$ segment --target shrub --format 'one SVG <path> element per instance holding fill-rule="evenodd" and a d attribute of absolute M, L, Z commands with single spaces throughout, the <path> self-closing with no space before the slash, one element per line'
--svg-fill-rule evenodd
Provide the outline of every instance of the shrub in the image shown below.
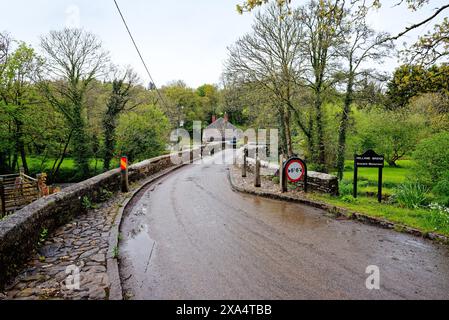
<path fill-rule="evenodd" d="M 82 199 L 82 205 L 83 209 L 88 210 L 92 209 L 96 209 L 97 207 L 88 196 L 84 196 Z"/>
<path fill-rule="evenodd" d="M 416 161 L 415 171 L 416 177 L 420 182 L 430 186 L 444 179 L 449 167 L 449 132 L 442 132 L 422 141 L 423 142 L 419 143 L 413 156 Z"/>
<path fill-rule="evenodd" d="M 110 191 L 105 189 L 101 189 L 99 197 L 99 199 L 101 202 L 105 202 L 112 198 L 113 194 L 114 193 Z"/>
<path fill-rule="evenodd" d="M 364 188 L 372 185 L 376 186 L 379 185 L 375 182 L 371 182 L 366 180 L 362 181 L 358 181 L 358 187 L 360 188 Z"/>
<path fill-rule="evenodd" d="M 434 227 L 435 225 L 435 230 L 441 230 L 448 229 L 449 227 L 449 208 L 446 208 L 438 204 L 432 204 L 429 206 L 430 210 L 429 214 L 427 215 L 427 219 Z"/>
<path fill-rule="evenodd" d="M 449 170 L 444 177 L 438 182 L 432 190 L 436 197 L 435 201 L 440 204 L 445 206 L 449 206 Z"/>
<path fill-rule="evenodd" d="M 345 195 L 340 198 L 340 200 L 346 203 L 358 203 L 358 199 L 353 197 L 352 195 Z"/>
<path fill-rule="evenodd" d="M 353 185 L 343 181 L 344 182 L 340 182 L 339 187 L 339 193 L 341 197 L 348 196 L 348 195 L 352 195 L 353 191 Z"/>
<path fill-rule="evenodd" d="M 168 118 L 164 114 L 159 108 L 152 106 L 145 106 L 141 113 L 136 112 L 123 114 L 120 119 L 117 129 L 117 154 L 122 155 L 127 155 L 130 162 L 138 161 L 147 159 L 161 155 L 165 151 L 168 139 L 170 126 Z"/>
<path fill-rule="evenodd" d="M 402 207 L 411 208 L 417 208 L 427 203 L 427 198 L 426 194 L 428 193 L 429 189 L 423 185 L 417 182 L 414 183 L 406 183 L 401 185 L 397 188 L 395 193 L 394 198 Z"/>
<path fill-rule="evenodd" d="M 272 182 L 275 184 L 280 184 L 280 178 L 276 176 L 272 178 Z"/>

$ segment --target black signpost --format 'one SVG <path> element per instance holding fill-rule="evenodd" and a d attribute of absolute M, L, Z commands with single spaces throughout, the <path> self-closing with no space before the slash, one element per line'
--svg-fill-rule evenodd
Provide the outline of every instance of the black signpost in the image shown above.
<path fill-rule="evenodd" d="M 382 201 L 382 183 L 383 185 L 382 179 L 384 164 L 385 159 L 383 155 L 379 155 L 372 150 L 369 150 L 362 155 L 355 155 L 354 162 L 354 195 L 353 193 L 354 198 L 357 198 L 357 192 L 358 172 L 358 168 L 378 168 L 379 172 L 378 179 L 378 200 L 380 204 Z"/>

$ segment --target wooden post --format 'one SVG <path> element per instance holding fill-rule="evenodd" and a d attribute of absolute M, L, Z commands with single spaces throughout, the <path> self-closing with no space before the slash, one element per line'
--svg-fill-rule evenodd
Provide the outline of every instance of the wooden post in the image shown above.
<path fill-rule="evenodd" d="M 1 206 L 2 208 L 0 213 L 1 213 L 0 217 L 2 217 L 6 215 L 6 203 L 4 187 L 3 182 L 4 181 L 3 178 L 0 178 L 0 194 Z"/>
<path fill-rule="evenodd" d="M 247 177 L 247 163 L 248 149 L 246 145 L 245 145 L 243 153 L 243 157 L 242 172 L 242 177 L 245 178 Z"/>
<path fill-rule="evenodd" d="M 255 174 L 255 180 L 254 185 L 256 188 L 260 188 L 261 186 L 261 178 L 260 174 L 261 166 L 260 158 L 258 157 L 256 157 Z"/>
<path fill-rule="evenodd" d="M 282 193 L 288 192 L 287 191 L 287 183 L 284 170 L 284 164 L 285 158 L 283 154 L 281 154 L 280 157 L 279 169 L 280 187 Z"/>
<path fill-rule="evenodd" d="M 128 193 L 129 191 L 128 171 L 128 158 L 125 156 L 124 155 L 121 159 L 121 191 L 124 193 Z"/>
<path fill-rule="evenodd" d="M 248 138 L 246 135 L 244 138 L 244 151 L 243 158 L 242 173 L 242 177 L 245 178 L 247 177 L 247 166 L 248 148 Z"/>
<path fill-rule="evenodd" d="M 232 142 L 233 144 L 233 164 L 236 165 L 237 163 L 237 141 L 236 137 L 234 137 Z"/>
<path fill-rule="evenodd" d="M 24 177 L 25 171 L 24 173 L 24 169 L 25 168 L 21 167 L 19 169 L 20 179 L 19 177 L 20 187 L 20 196 L 23 197 L 24 197 L 24 193 L 23 188 L 25 179 Z"/>
<path fill-rule="evenodd" d="M 43 190 L 41 190 L 41 186 L 43 185 L 42 182 L 42 174 L 37 174 L 37 186 L 38 194 L 39 198 L 43 196 Z"/>

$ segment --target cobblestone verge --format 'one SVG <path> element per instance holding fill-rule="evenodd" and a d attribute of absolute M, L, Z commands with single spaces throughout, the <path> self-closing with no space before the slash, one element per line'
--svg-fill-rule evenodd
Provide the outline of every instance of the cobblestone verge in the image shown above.
<path fill-rule="evenodd" d="M 22 271 L 2 295 L 0 295 L 0 299 L 29 299 L 33 300 L 50 299 L 79 299 L 102 300 L 108 298 L 109 283 L 106 266 L 106 258 L 109 242 L 109 234 L 120 205 L 126 197 L 121 194 L 116 194 L 112 199 L 91 210 L 56 230 L 33 256 Z M 67 284 L 73 284 L 72 279 L 67 277 L 75 275 L 79 269 L 79 288 L 68 289 Z"/>

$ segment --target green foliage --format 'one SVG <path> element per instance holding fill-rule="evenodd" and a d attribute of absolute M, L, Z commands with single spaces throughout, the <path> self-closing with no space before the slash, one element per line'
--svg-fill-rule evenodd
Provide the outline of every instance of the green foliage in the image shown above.
<path fill-rule="evenodd" d="M 414 169 L 416 178 L 422 183 L 431 186 L 444 179 L 449 167 L 449 132 L 442 132 L 420 142 L 413 156 L 416 161 L 416 165 Z"/>
<path fill-rule="evenodd" d="M 429 216 L 431 213 L 429 208 L 425 207 L 411 209 L 390 204 L 385 203 L 379 204 L 376 199 L 367 197 L 359 197 L 357 203 L 345 202 L 338 198 L 326 195 L 320 195 L 316 194 L 311 196 L 315 199 L 326 202 L 339 207 L 364 214 L 368 216 L 380 218 L 396 223 L 418 229 L 425 233 L 438 231 L 440 233 L 449 236 L 449 227 L 441 228 L 434 224 Z"/>
<path fill-rule="evenodd" d="M 102 124 L 104 137 L 104 146 L 103 150 L 104 168 L 106 171 L 110 169 L 111 163 L 113 158 L 116 145 L 116 133 L 117 121 L 121 113 L 125 111 L 126 107 L 137 94 L 135 87 L 137 81 L 137 75 L 129 68 L 119 77 L 116 75 L 112 83 L 112 89 L 106 106 L 106 110 L 103 116 Z"/>
<path fill-rule="evenodd" d="M 82 199 L 82 205 L 83 209 L 88 210 L 94 209 L 97 208 L 97 207 L 88 196 L 84 196 Z"/>
<path fill-rule="evenodd" d="M 167 118 L 160 109 L 154 106 L 142 107 L 141 113 L 129 113 L 121 116 L 117 130 L 118 143 L 117 150 L 119 155 L 127 155 L 130 162 L 147 159 L 161 155 L 166 149 L 166 144 L 170 127 L 169 122 Z"/>
<path fill-rule="evenodd" d="M 387 95 L 389 98 L 391 103 L 390 108 L 401 107 L 405 107 L 412 98 L 424 93 L 429 93 L 442 92 L 447 94 L 447 84 L 449 80 L 449 67 L 444 65 L 438 66 L 433 66 L 427 69 L 418 65 L 403 65 L 396 70 L 392 79 L 388 84 L 388 90 Z"/>
<path fill-rule="evenodd" d="M 353 191 L 353 184 L 345 181 L 341 181 L 339 184 L 339 193 L 341 197 L 343 197 L 347 196 L 352 195 Z"/>
<path fill-rule="evenodd" d="M 105 202 L 112 198 L 113 194 L 114 193 L 110 191 L 105 189 L 101 189 L 100 192 L 99 199 L 101 202 Z"/>
<path fill-rule="evenodd" d="M 435 226 L 435 231 L 448 230 L 449 228 L 449 208 L 447 208 L 437 204 L 433 204 L 431 205 L 430 206 L 430 212 L 427 216 L 427 220 L 434 226 Z"/>
<path fill-rule="evenodd" d="M 419 183 L 415 182 L 416 183 L 405 183 L 401 185 L 397 188 L 395 193 L 394 198 L 400 206 L 408 208 L 418 208 L 426 204 L 428 199 L 426 195 L 429 191 L 429 189 Z"/>
<path fill-rule="evenodd" d="M 38 246 L 39 247 L 41 247 L 45 242 L 48 236 L 48 229 L 44 228 L 43 228 L 40 233 L 39 235 Z"/>
<path fill-rule="evenodd" d="M 354 198 L 353 195 L 345 195 L 341 197 L 340 196 L 340 200 L 345 203 L 358 203 L 358 198 Z"/>
<path fill-rule="evenodd" d="M 167 98 L 168 106 L 162 104 L 161 109 L 169 119 L 172 128 L 177 128 L 181 123 L 183 128 L 192 134 L 193 130 L 193 121 L 202 121 L 204 125 L 211 122 L 212 115 L 218 115 L 220 105 L 221 95 L 217 87 L 213 85 L 206 84 L 195 90 L 188 87 L 183 81 L 176 81 L 164 87 L 161 90 Z"/>
<path fill-rule="evenodd" d="M 426 123 L 427 129 L 430 133 L 436 133 L 444 131 L 449 131 L 449 101 L 447 93 L 425 93 L 427 94 L 422 94 L 412 99 L 407 107 L 412 112 L 419 115 Z"/>
<path fill-rule="evenodd" d="M 417 143 L 425 130 L 425 125 L 420 116 L 398 111 L 384 111 L 380 109 L 374 109 L 368 112 L 360 112 L 357 116 L 358 123 L 356 129 L 358 134 L 353 141 L 355 143 L 354 148 L 357 153 L 361 153 L 369 149 L 373 149 L 378 153 L 384 155 L 388 164 L 395 166 L 397 161 L 412 153 Z"/>
<path fill-rule="evenodd" d="M 21 158 L 25 171 L 29 171 L 26 161 L 26 146 L 32 139 L 27 130 L 33 127 L 29 116 L 36 110 L 30 110 L 37 108 L 37 100 L 34 82 L 40 71 L 42 64 L 42 59 L 36 55 L 34 49 L 21 42 L 14 51 L 7 43 L 0 43 L 0 53 L 1 57 L 0 64 L 0 144 L 0 172 L 12 172 L 16 170 L 18 157 Z M 0 40 L 6 39 L 1 33 Z M 37 132 L 34 128 L 31 132 Z"/>
<path fill-rule="evenodd" d="M 272 182 L 275 184 L 280 184 L 280 178 L 275 176 L 275 177 L 272 178 Z"/>
<path fill-rule="evenodd" d="M 115 246 L 113 249 L 113 259 L 118 259 L 119 257 L 119 250 L 118 246 Z"/>
<path fill-rule="evenodd" d="M 447 206 L 449 207 L 449 170 L 442 178 L 441 180 L 437 182 L 432 191 L 436 196 L 436 202 L 442 205 Z"/>
<path fill-rule="evenodd" d="M 108 60 L 108 53 L 103 50 L 101 42 L 94 34 L 77 28 L 66 28 L 59 31 L 51 31 L 48 35 L 41 38 L 41 46 L 45 54 L 46 62 L 45 69 L 50 76 L 61 81 L 53 82 L 49 79 L 39 82 L 39 86 L 48 103 L 64 116 L 67 126 L 71 129 L 72 137 L 73 156 L 76 163 L 76 173 L 79 178 L 86 178 L 90 176 L 89 163 L 89 158 L 92 153 L 88 130 L 87 104 L 86 99 L 88 90 L 95 81 L 95 77 L 100 74 L 105 67 Z"/>

